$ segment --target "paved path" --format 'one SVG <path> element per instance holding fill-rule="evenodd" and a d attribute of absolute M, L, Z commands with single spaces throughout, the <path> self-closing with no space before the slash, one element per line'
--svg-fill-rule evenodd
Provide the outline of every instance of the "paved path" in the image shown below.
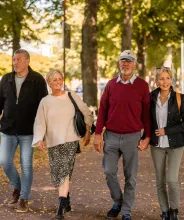
<path fill-rule="evenodd" d="M 72 211 L 64 218 L 67 220 L 102 220 L 106 219 L 106 213 L 112 204 L 108 189 L 105 182 L 105 178 L 101 166 L 101 162 L 102 156 L 98 154 L 91 148 L 89 148 L 77 156 L 75 169 L 73 175 L 71 186 L 71 195 Z M 0 184 L 0 220 L 6 219 L 7 220 L 22 220 L 20 219 L 26 220 L 51 219 L 55 212 L 57 201 L 57 191 L 52 186 L 50 179 L 49 166 L 41 167 L 34 172 L 34 181 L 32 189 L 30 205 L 30 211 L 25 214 L 16 214 L 13 208 L 7 205 L 7 200 L 12 190 L 9 184 L 6 183 Z M 140 154 L 136 199 L 134 209 L 132 214 L 133 220 L 156 220 L 160 219 L 160 212 L 157 201 L 155 183 L 155 176 L 149 150 L 148 151 Z M 181 199 L 180 220 L 184 219 L 184 161 L 183 159 L 180 172 L 181 192 Z M 120 173 L 120 179 L 123 175 L 121 169 L 122 165 L 120 161 L 119 167 Z M 122 188 L 124 183 L 122 180 L 121 182 Z M 121 220 L 121 214 L 117 219 Z"/>

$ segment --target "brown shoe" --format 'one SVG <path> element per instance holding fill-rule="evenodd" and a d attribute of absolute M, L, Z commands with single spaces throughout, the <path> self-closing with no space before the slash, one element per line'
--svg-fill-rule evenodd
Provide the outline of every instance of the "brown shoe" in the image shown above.
<path fill-rule="evenodd" d="M 28 211 L 29 210 L 28 205 L 28 201 L 24 200 L 25 199 L 20 199 L 19 202 L 18 206 L 16 210 L 16 212 L 20 213 L 24 213 Z"/>
<path fill-rule="evenodd" d="M 7 203 L 10 205 L 13 205 L 17 203 L 19 199 L 20 195 L 20 190 L 16 189 L 14 189 L 11 200 Z"/>

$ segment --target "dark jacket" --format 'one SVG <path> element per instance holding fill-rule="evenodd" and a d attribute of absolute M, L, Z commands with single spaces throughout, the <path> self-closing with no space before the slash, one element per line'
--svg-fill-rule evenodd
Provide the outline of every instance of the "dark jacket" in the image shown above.
<path fill-rule="evenodd" d="M 10 135 L 33 135 L 33 126 L 37 110 L 40 100 L 48 94 L 47 88 L 45 80 L 42 75 L 34 71 L 29 67 L 29 72 L 25 80 L 22 85 L 18 99 L 17 98 L 16 93 L 15 76 L 15 72 L 8 73 L 2 77 L 0 84 L 0 114 L 4 113 L 0 122 L 1 128 L 1 132 Z"/>
<path fill-rule="evenodd" d="M 165 128 L 164 129 L 169 141 L 169 145 L 171 148 L 175 148 L 184 146 L 184 96 L 182 93 L 181 96 L 181 102 L 180 115 L 179 113 L 178 104 L 176 98 L 176 93 L 171 86 L 171 93 L 170 97 L 168 101 L 168 109 L 167 124 Z M 160 90 L 160 88 L 155 89 L 157 90 L 152 91 L 151 96 L 151 119 L 152 123 L 151 130 L 151 137 L 150 144 L 154 146 L 158 146 L 158 138 L 155 134 L 155 130 L 159 128 L 158 127 L 156 117 L 156 105 L 158 94 Z"/>

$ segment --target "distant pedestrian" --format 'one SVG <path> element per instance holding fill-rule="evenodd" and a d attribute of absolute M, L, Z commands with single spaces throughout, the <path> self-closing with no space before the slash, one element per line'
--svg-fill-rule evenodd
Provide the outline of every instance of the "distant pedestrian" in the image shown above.
<path fill-rule="evenodd" d="M 20 49 L 15 52 L 13 58 L 13 65 L 14 71 L 3 76 L 0 83 L 0 114 L 3 114 L 0 121 L 1 127 L 0 163 L 5 173 L 14 189 L 11 200 L 9 201 L 9 205 L 14 205 L 19 201 L 16 211 L 19 212 L 28 212 L 28 202 L 30 194 L 33 176 L 33 165 L 32 167 L 33 153 L 32 143 L 33 135 L 33 126 L 38 106 L 41 99 L 48 94 L 45 81 L 42 75 L 32 70 L 29 65 L 30 61 L 30 55 L 25 49 Z M 19 175 L 13 161 L 15 152 L 20 145 L 20 150 L 21 178 Z"/>
<path fill-rule="evenodd" d="M 52 91 L 51 94 L 42 99 L 39 106 L 34 126 L 34 134 L 33 145 L 34 147 L 38 146 L 40 150 L 45 151 L 44 137 L 45 138 L 48 149 L 49 160 L 51 172 L 51 178 L 53 183 L 58 190 L 59 198 L 59 202 L 57 211 L 55 219 L 63 219 L 65 210 L 67 212 L 71 210 L 70 202 L 69 187 L 69 180 L 71 177 L 74 166 L 76 153 L 77 152 L 78 144 L 80 138 L 77 134 L 74 128 L 74 121 L 75 109 L 69 97 L 68 91 L 62 90 L 63 80 L 63 74 L 58 70 L 52 70 L 46 75 L 46 79 L 48 84 Z M 70 92 L 72 96 L 80 110 L 83 114 L 86 125 L 86 133 L 83 139 L 83 143 L 86 147 L 90 140 L 90 129 L 93 121 L 93 117 L 91 112 L 81 98 L 73 92 Z"/>
<path fill-rule="evenodd" d="M 108 82 L 101 98 L 99 112 L 97 122 L 95 140 L 95 147 L 98 152 L 104 151 L 103 165 L 108 186 L 114 203 L 107 215 L 107 217 L 117 217 L 120 211 L 122 210 L 123 220 L 131 220 L 131 213 L 135 197 L 136 180 L 138 165 L 138 144 L 140 150 L 144 151 L 148 146 L 150 138 L 150 96 L 148 86 L 146 82 L 134 74 L 134 70 L 136 66 L 136 56 L 131 50 L 126 50 L 121 53 L 118 61 L 119 63 L 120 75 L 114 78 Z M 118 161 L 122 155 L 123 161 L 123 166 L 125 179 L 124 196 L 123 194 L 117 177 L 118 167 Z M 145 135 L 145 139 L 140 141 L 142 128 L 144 129 Z M 102 133 L 104 126 L 106 129 L 102 138 Z"/>
<path fill-rule="evenodd" d="M 170 69 L 166 67 L 156 68 L 156 83 L 158 88 L 151 92 L 151 117 L 152 121 L 151 134 L 151 138 L 150 142 L 151 146 L 151 152 L 155 168 L 156 176 L 156 182 L 158 199 L 161 211 L 162 211 L 162 220 L 178 220 L 178 211 L 180 199 L 179 190 L 179 184 L 178 180 L 179 170 L 183 153 L 184 139 L 184 94 L 178 94 L 173 90 L 172 83 L 172 74 Z"/>

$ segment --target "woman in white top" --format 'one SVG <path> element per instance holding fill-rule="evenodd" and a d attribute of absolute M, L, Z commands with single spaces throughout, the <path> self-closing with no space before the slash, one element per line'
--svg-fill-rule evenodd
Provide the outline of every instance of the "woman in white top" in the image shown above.
<path fill-rule="evenodd" d="M 179 185 L 178 178 L 179 170 L 183 152 L 184 140 L 184 95 L 178 94 L 173 90 L 172 85 L 172 77 L 170 69 L 166 67 L 162 67 L 156 69 L 156 83 L 158 88 L 151 92 L 151 111 L 152 127 L 150 145 L 151 143 L 151 152 L 154 164 L 156 174 L 156 178 L 157 192 L 159 203 L 162 213 L 162 220 L 178 220 L 179 196 Z"/>
<path fill-rule="evenodd" d="M 75 109 L 71 101 L 68 96 L 68 92 L 61 90 L 63 85 L 63 77 L 62 73 L 58 70 L 51 70 L 46 76 L 46 80 L 52 92 L 41 100 L 37 113 L 34 125 L 33 147 L 39 146 L 40 150 L 45 151 L 44 138 L 45 138 L 47 148 L 48 148 L 49 161 L 51 172 L 51 178 L 54 185 L 58 188 L 59 192 L 59 203 L 55 219 L 63 219 L 64 217 L 63 212 L 71 210 L 69 192 L 69 180 L 71 177 L 74 165 L 77 148 L 80 137 L 78 137 L 75 131 L 74 126 L 74 119 Z M 91 112 L 81 98 L 72 91 L 71 94 L 76 103 L 83 114 L 86 125 L 86 133 L 83 139 L 83 142 L 85 146 L 89 143 L 90 139 L 90 128 L 93 121 L 93 117 Z"/>

